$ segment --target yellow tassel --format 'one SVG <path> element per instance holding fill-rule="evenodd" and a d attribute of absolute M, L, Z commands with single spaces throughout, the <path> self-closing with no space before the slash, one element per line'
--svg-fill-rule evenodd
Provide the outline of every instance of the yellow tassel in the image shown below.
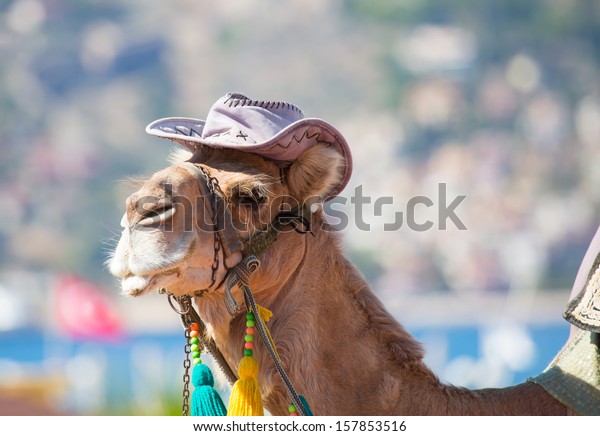
<path fill-rule="evenodd" d="M 264 413 L 261 396 L 257 381 L 258 375 L 258 363 L 252 356 L 246 356 L 241 359 L 238 370 L 239 379 L 234 385 L 231 393 L 227 416 L 263 416 Z"/>
<path fill-rule="evenodd" d="M 270 310 L 259 305 L 257 305 L 257 307 L 259 314 L 261 318 L 265 323 L 265 327 L 267 335 L 272 347 L 273 348 L 278 359 L 280 359 L 276 346 L 272 337 L 270 331 L 266 325 L 266 324 L 270 319 L 273 315 L 273 314 Z"/>
<path fill-rule="evenodd" d="M 264 322 L 269 322 L 270 319 L 273 315 L 273 313 L 268 309 L 257 304 L 257 308 L 259 313 L 259 315 Z"/>

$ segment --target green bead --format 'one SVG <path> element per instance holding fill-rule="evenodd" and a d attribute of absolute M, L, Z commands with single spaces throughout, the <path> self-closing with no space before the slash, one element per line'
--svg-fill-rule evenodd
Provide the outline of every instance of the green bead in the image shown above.
<path fill-rule="evenodd" d="M 288 407 L 288 411 L 291 413 L 293 413 L 297 411 L 296 407 L 292 404 Z"/>
<path fill-rule="evenodd" d="M 244 351 L 244 355 L 249 357 L 253 355 L 253 350 L 251 349 L 245 349 Z"/>
<path fill-rule="evenodd" d="M 200 340 L 196 337 L 192 337 L 194 338 L 191 338 L 189 342 L 191 343 L 189 344 L 197 344 L 199 341 Z"/>
<path fill-rule="evenodd" d="M 199 358 L 201 353 L 199 351 L 195 351 L 191 353 L 192 358 Z"/>
<path fill-rule="evenodd" d="M 199 347 L 198 344 L 192 344 L 190 348 L 190 351 L 193 352 L 199 351 Z"/>
<path fill-rule="evenodd" d="M 247 320 L 254 320 L 255 318 L 253 313 L 252 312 L 248 312 L 246 315 Z"/>
<path fill-rule="evenodd" d="M 246 327 L 254 327 L 255 325 L 254 321 L 250 320 L 249 319 L 246 323 Z"/>
<path fill-rule="evenodd" d="M 246 342 L 253 342 L 253 336 L 254 335 L 246 334 L 244 339 L 245 339 Z"/>
<path fill-rule="evenodd" d="M 199 358 L 195 358 L 194 357 L 193 362 L 195 365 L 201 363 L 201 359 Z"/>

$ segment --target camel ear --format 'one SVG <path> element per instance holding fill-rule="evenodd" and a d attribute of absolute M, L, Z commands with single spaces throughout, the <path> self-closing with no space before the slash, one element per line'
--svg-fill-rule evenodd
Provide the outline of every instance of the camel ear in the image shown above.
<path fill-rule="evenodd" d="M 319 143 L 303 152 L 289 168 L 286 175 L 288 187 L 291 196 L 295 198 L 299 203 L 305 203 L 310 204 L 322 202 L 335 186 L 339 184 L 343 178 L 344 158 L 337 150 L 327 144 Z"/>

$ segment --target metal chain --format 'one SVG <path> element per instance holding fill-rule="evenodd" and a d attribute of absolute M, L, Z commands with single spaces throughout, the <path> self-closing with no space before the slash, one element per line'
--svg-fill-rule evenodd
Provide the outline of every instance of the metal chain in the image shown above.
<path fill-rule="evenodd" d="M 222 189 L 220 187 L 218 179 L 215 177 L 211 176 L 207 169 L 204 166 L 200 165 L 199 167 L 200 171 L 204 174 L 210 184 L 209 188 L 212 192 L 213 194 L 224 196 Z"/>
<path fill-rule="evenodd" d="M 189 342 L 190 340 L 190 329 L 186 325 L 184 334 L 186 338 L 186 343 L 184 347 L 185 357 L 183 363 L 184 372 L 183 379 L 183 397 L 182 412 L 182 416 L 189 416 L 189 402 L 190 392 L 189 388 L 190 378 L 189 372 L 191 365 L 190 355 L 191 349 L 190 351 L 191 346 Z"/>
<path fill-rule="evenodd" d="M 213 263 L 211 266 L 212 273 L 211 274 L 211 283 L 209 287 L 210 288 L 216 284 L 216 278 L 219 266 L 219 252 L 221 245 L 220 240 L 215 231 L 214 238 L 214 243 L 213 247 L 214 249 L 214 254 Z"/>
<path fill-rule="evenodd" d="M 208 288 L 211 288 L 216 282 L 216 278 L 220 262 L 219 259 L 219 251 L 221 248 L 221 242 L 218 236 L 218 223 L 217 214 L 218 214 L 216 197 L 220 195 L 223 199 L 223 193 L 217 179 L 209 174 L 208 170 L 203 165 L 198 165 L 199 170 L 201 171 L 206 179 L 207 183 L 206 185 L 212 198 L 210 200 L 213 217 L 212 216 L 213 221 L 214 243 L 213 247 L 214 249 L 214 254 L 213 263 L 211 267 L 212 272 L 211 277 L 211 283 Z"/>
<path fill-rule="evenodd" d="M 189 390 L 189 370 L 191 366 L 190 358 L 191 346 L 189 342 L 190 338 L 190 331 L 189 326 L 193 323 L 198 324 L 199 339 L 201 344 L 201 348 L 209 352 L 213 358 L 214 361 L 226 377 L 230 384 L 232 385 L 237 381 L 237 377 L 223 356 L 213 339 L 206 336 L 206 326 L 203 321 L 193 307 L 191 298 L 188 294 L 176 297 L 164 288 L 160 288 L 158 292 L 167 296 L 168 303 L 175 312 L 180 315 L 182 324 L 184 328 L 184 334 L 186 338 L 186 344 L 184 348 L 185 353 L 185 357 L 183 365 L 184 369 L 183 383 L 184 381 L 182 415 L 186 415 L 189 411 L 189 399 L 190 395 Z"/>

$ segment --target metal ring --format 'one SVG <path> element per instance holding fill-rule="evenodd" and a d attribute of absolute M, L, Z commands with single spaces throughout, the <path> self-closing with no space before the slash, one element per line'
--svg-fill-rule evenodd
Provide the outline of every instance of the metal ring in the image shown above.
<path fill-rule="evenodd" d="M 178 314 L 180 315 L 184 315 L 188 313 L 189 311 L 189 307 L 186 308 L 184 312 L 183 307 L 182 309 L 183 305 L 175 298 L 173 294 L 168 294 L 168 300 L 169 304 L 174 311 Z M 175 307 L 173 303 L 173 298 L 178 303 L 180 307 L 179 309 Z"/>

